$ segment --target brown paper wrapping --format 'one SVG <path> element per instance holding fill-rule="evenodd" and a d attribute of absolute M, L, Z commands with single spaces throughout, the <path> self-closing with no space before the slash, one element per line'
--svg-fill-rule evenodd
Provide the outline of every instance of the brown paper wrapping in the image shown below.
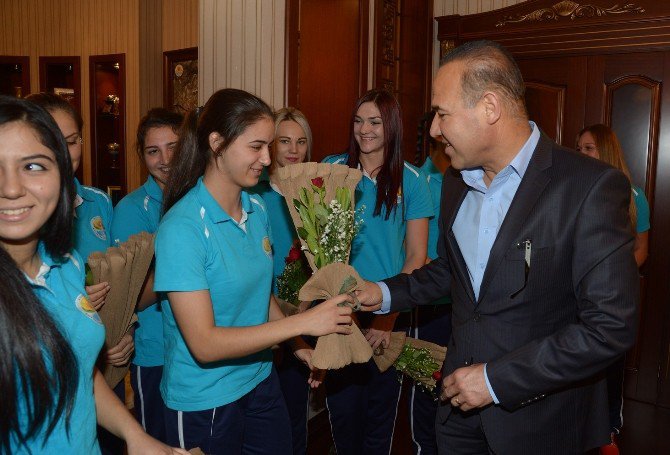
<path fill-rule="evenodd" d="M 319 337 L 312 358 L 312 363 L 315 368 L 324 369 L 336 369 L 341 368 L 351 363 L 366 363 L 372 356 L 372 349 L 356 324 L 352 324 L 352 332 L 349 336 L 335 333 Z M 327 265 L 316 271 L 300 290 L 299 299 L 303 301 L 308 301 L 326 299 L 361 288 L 363 280 L 352 266 L 340 263 L 334 263 Z M 344 282 L 349 282 L 349 286 L 343 287 Z"/>
<path fill-rule="evenodd" d="M 93 276 L 94 284 L 106 281 L 110 284 L 110 290 L 106 297 L 106 302 L 98 312 L 106 330 L 105 350 L 117 345 L 137 319 L 135 312 L 136 303 L 152 261 L 154 252 L 153 235 L 144 232 L 131 236 L 128 240 L 117 247 L 110 247 L 105 253 L 93 252 L 87 260 Z M 113 388 L 124 378 L 128 370 L 128 366 L 120 367 L 104 364 L 101 369 L 108 384 Z"/>
<path fill-rule="evenodd" d="M 392 366 L 401 354 L 403 346 L 407 343 L 413 347 L 419 349 L 425 348 L 429 350 L 432 357 L 439 366 L 440 369 L 445 359 L 447 349 L 446 347 L 427 341 L 414 338 L 408 337 L 402 332 L 392 332 L 391 335 L 389 346 L 383 350 L 382 355 L 374 355 L 373 359 L 378 368 L 382 373 Z M 432 377 L 420 378 L 421 382 L 432 388 L 436 385 L 436 381 Z"/>

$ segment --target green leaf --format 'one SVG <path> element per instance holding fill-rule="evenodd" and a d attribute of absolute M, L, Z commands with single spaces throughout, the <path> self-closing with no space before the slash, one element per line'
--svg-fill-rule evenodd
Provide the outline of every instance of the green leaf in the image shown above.
<path fill-rule="evenodd" d="M 338 294 L 342 294 L 347 293 L 354 289 L 357 285 L 357 281 L 353 276 L 349 275 L 344 280 L 342 284 Z"/>
<path fill-rule="evenodd" d="M 297 211 L 303 205 L 301 201 L 299 199 L 295 199 L 294 197 L 293 202 L 294 207 Z"/>
<path fill-rule="evenodd" d="M 86 286 L 90 286 L 94 284 L 94 279 L 91 268 L 90 267 L 88 263 L 86 263 L 85 266 L 85 284 Z"/>
<path fill-rule="evenodd" d="M 308 236 L 308 234 L 307 230 L 303 227 L 298 227 L 297 230 L 297 232 L 300 238 L 304 240 L 306 240 Z"/>
<path fill-rule="evenodd" d="M 326 223 L 328 215 L 328 211 L 327 210 L 323 205 L 318 204 L 314 206 L 314 211 L 316 219 L 319 223 L 319 225 L 324 226 Z"/>
<path fill-rule="evenodd" d="M 299 193 L 300 200 L 304 206 L 309 207 L 310 207 L 310 198 L 308 194 L 306 189 L 304 187 L 300 188 Z"/>

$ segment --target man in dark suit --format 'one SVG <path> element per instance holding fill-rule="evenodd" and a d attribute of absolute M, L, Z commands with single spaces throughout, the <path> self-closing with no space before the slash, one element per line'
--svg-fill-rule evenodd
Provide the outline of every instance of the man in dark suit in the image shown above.
<path fill-rule="evenodd" d="M 453 305 L 452 336 L 445 361 L 436 428 L 440 453 L 553 454 L 579 454 L 608 443 L 607 391 L 602 370 L 631 347 L 635 338 L 638 291 L 637 271 L 633 254 L 633 233 L 628 213 L 631 185 L 621 172 L 553 143 L 528 119 L 524 102 L 524 84 L 519 69 L 508 52 L 494 42 L 480 41 L 466 44 L 450 52 L 435 78 L 432 104 L 437 113 L 430 134 L 445 141 L 452 166 L 459 171 L 448 172 L 443 181 L 438 258 L 410 275 L 402 274 L 376 284 L 368 282 L 359 297 L 367 311 L 400 311 L 451 294 Z"/>

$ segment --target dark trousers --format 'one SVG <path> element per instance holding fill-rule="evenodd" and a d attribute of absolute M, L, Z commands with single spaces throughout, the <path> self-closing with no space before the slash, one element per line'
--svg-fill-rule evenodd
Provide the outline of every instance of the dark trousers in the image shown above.
<path fill-rule="evenodd" d="M 476 411 L 466 413 L 454 408 L 445 423 L 438 422 L 435 424 L 436 432 L 436 436 L 440 454 L 449 455 L 488 455 L 493 453 L 490 449 L 486 440 L 482 427 L 480 414 Z"/>
<path fill-rule="evenodd" d="M 409 398 L 410 423 L 413 454 L 418 455 L 433 455 L 438 453 L 435 431 L 435 423 L 438 401 L 432 394 L 413 383 Z M 435 343 L 443 346 L 447 346 L 451 333 L 451 304 L 446 304 L 421 306 L 415 309 L 411 333 L 412 337 Z M 435 396 L 439 393 L 436 389 Z"/>
<path fill-rule="evenodd" d="M 307 448 L 307 429 L 309 398 L 309 384 L 308 386 L 309 371 L 306 366 L 295 357 L 290 349 L 282 346 L 284 351 L 283 356 L 277 367 L 277 371 L 281 389 L 286 405 L 290 419 L 293 451 L 293 455 L 305 455 Z"/>
<path fill-rule="evenodd" d="M 212 409 L 200 411 L 176 411 L 168 408 L 166 415 L 166 432 L 168 445 L 188 449 L 198 447 L 209 455 L 265 454 L 288 455 L 292 454 L 289 417 L 279 385 L 277 374 L 273 367 L 271 374 L 251 391 L 234 402 Z"/>
<path fill-rule="evenodd" d="M 131 383 L 134 393 L 134 408 L 136 417 L 139 422 L 147 433 L 160 441 L 165 442 L 166 438 L 165 433 L 165 417 L 166 409 L 160 391 L 160 384 L 163 370 L 163 366 L 146 367 L 135 365 L 131 365 L 130 369 L 131 379 Z"/>
<path fill-rule="evenodd" d="M 625 363 L 625 356 L 622 356 L 606 369 L 609 409 L 610 431 L 617 434 L 620 432 L 623 424 L 623 387 Z"/>
<path fill-rule="evenodd" d="M 97 431 L 100 448 L 103 455 L 123 455 L 125 448 L 125 442 L 121 439 L 109 432 L 101 426 L 97 426 Z M 114 392 L 121 401 L 125 404 L 125 380 L 121 380 L 113 389 Z"/>

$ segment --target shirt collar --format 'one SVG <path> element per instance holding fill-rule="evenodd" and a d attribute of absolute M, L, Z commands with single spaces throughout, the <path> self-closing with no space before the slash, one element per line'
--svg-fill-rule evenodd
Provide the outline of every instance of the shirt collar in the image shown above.
<path fill-rule="evenodd" d="M 204 219 L 205 212 L 214 223 L 219 223 L 229 221 L 234 221 L 221 207 L 211 194 L 204 184 L 203 177 L 200 177 L 197 182 L 197 197 L 201 205 L 201 215 Z M 253 205 L 250 200 L 248 193 L 245 191 L 241 191 L 241 199 L 243 212 L 249 213 L 253 212 Z"/>
<path fill-rule="evenodd" d="M 423 166 L 421 168 L 422 171 L 432 179 L 434 179 L 440 182 L 443 180 L 443 173 L 437 168 L 432 160 L 429 155 L 426 159 Z"/>
<path fill-rule="evenodd" d="M 83 187 L 76 177 L 75 178 L 74 180 L 76 192 L 75 203 L 75 207 L 77 207 L 82 204 L 84 200 L 90 202 L 92 202 L 94 199 L 89 196 L 83 191 Z"/>
<path fill-rule="evenodd" d="M 522 179 L 526 171 L 533 153 L 536 148 L 540 138 L 540 130 L 534 122 L 529 121 L 532 130 L 530 135 L 526 142 L 508 165 L 500 171 L 499 176 L 502 177 L 509 175 L 513 171 Z M 484 185 L 484 189 L 486 188 L 483 182 L 483 176 L 484 172 L 482 167 L 461 170 L 461 174 L 465 183 L 469 186 L 478 189 Z"/>
<path fill-rule="evenodd" d="M 38 254 L 40 258 L 41 262 L 40 267 L 36 276 L 34 279 L 25 274 L 25 276 L 29 283 L 39 286 L 46 287 L 46 278 L 50 271 L 52 267 L 59 267 L 61 264 L 61 262 L 54 259 L 48 252 L 43 242 L 41 240 L 38 244 Z"/>
<path fill-rule="evenodd" d="M 163 197 L 163 192 L 153 177 L 153 176 L 149 175 L 146 182 L 143 186 L 146 192 L 151 198 L 160 203 L 162 203 Z"/>

